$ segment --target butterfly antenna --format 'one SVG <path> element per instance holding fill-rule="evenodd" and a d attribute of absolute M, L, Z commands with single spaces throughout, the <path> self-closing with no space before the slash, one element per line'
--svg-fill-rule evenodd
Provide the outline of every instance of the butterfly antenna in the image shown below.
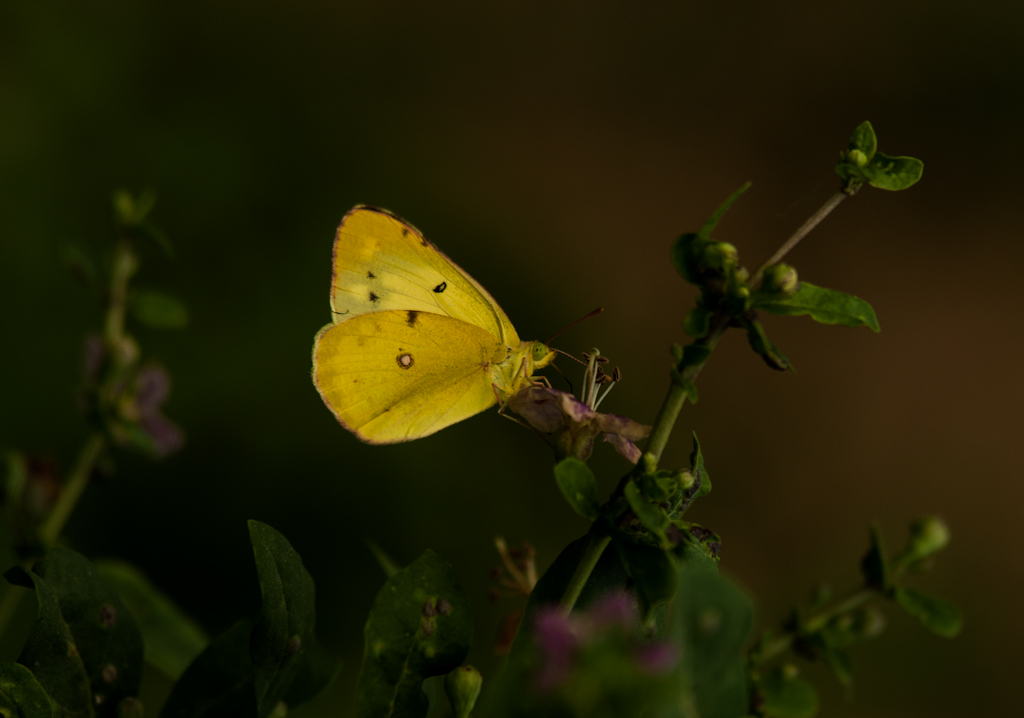
<path fill-rule="evenodd" d="M 569 393 L 574 395 L 574 390 L 573 385 L 571 381 L 555 364 L 548 365 L 553 368 L 559 373 L 569 386 Z M 559 352 L 564 353 L 565 352 Z"/>
<path fill-rule="evenodd" d="M 597 315 L 604 311 L 603 307 L 599 307 L 581 318 L 575 321 L 558 332 L 544 343 L 548 345 L 555 339 L 561 335 L 566 331 L 587 319 Z"/>
<path fill-rule="evenodd" d="M 567 357 L 572 360 L 584 366 L 588 366 L 587 363 L 580 360 L 574 356 L 568 353 L 558 349 L 549 347 L 552 351 Z M 551 366 L 556 366 L 552 364 Z"/>

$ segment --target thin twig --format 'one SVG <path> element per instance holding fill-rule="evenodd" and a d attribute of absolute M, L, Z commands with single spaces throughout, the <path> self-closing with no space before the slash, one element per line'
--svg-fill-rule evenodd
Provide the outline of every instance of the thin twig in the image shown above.
<path fill-rule="evenodd" d="M 755 288 L 763 276 L 765 270 L 781 261 L 798 243 L 849 195 L 841 190 L 835 194 L 792 235 L 755 273 L 749 283 L 750 288 Z"/>

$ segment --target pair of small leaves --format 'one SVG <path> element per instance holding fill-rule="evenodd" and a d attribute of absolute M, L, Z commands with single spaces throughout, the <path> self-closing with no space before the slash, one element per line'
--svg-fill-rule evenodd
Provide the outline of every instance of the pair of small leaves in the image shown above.
<path fill-rule="evenodd" d="M 162 718 L 224 715 L 231 711 L 265 718 L 305 702 L 329 686 L 337 675 L 340 666 L 315 639 L 315 587 L 298 554 L 281 534 L 266 524 L 250 520 L 249 529 L 263 599 L 259 619 L 255 624 L 247 620 L 241 621 L 212 642 L 187 668 L 176 685 L 161 714 Z"/>
<path fill-rule="evenodd" d="M 356 715 L 360 718 L 421 717 L 427 714 L 429 703 L 424 687 L 424 679 L 446 674 L 463 664 L 471 645 L 473 628 L 469 600 L 458 585 L 452 567 L 432 551 L 428 550 L 410 565 L 391 576 L 377 594 L 364 630 L 364 655 L 357 686 Z"/>
<path fill-rule="evenodd" d="M 115 222 L 120 231 L 134 239 L 142 239 L 150 242 L 161 249 L 170 257 L 174 257 L 174 249 L 167 236 L 149 220 L 149 216 L 155 204 L 156 197 L 152 191 L 145 191 L 136 196 L 124 190 L 116 190 L 113 196 L 113 205 Z"/>
<path fill-rule="evenodd" d="M 125 605 L 87 559 L 69 549 L 55 548 L 29 572 L 19 567 L 10 570 L 4 575 L 12 584 L 35 589 L 39 612 L 17 662 L 30 669 L 39 685 L 48 696 L 55 716 L 116 716 L 121 703 L 137 696 L 142 675 L 143 641 L 137 624 Z M 7 672 L 12 682 L 19 680 L 14 672 Z"/>
<path fill-rule="evenodd" d="M 923 164 L 920 160 L 909 157 L 891 157 L 877 151 L 877 138 L 870 122 L 866 121 L 858 126 L 851 137 L 846 151 L 840 154 L 840 162 L 835 171 L 844 179 L 844 190 L 852 194 L 860 185 L 867 183 L 876 188 L 894 191 L 905 189 L 919 181 L 923 173 Z"/>
<path fill-rule="evenodd" d="M 962 627 L 962 616 L 958 608 L 948 601 L 913 589 L 895 585 L 892 580 L 892 568 L 878 527 L 873 525 L 871 529 L 871 541 L 869 549 L 862 561 L 861 566 L 866 586 L 874 589 L 895 600 L 905 611 L 919 620 L 925 628 L 939 636 L 951 638 L 957 635 Z"/>

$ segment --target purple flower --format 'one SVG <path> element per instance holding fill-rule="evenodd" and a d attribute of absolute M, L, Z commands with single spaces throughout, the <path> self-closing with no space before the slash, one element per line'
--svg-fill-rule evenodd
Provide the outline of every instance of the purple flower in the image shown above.
<path fill-rule="evenodd" d="M 651 428 L 622 416 L 600 413 L 568 393 L 543 386 L 528 386 L 509 398 L 510 408 L 539 430 L 548 434 L 564 427 L 565 433 L 559 440 L 566 454 L 585 460 L 590 457 L 596 437 L 600 434 L 606 442 L 611 443 L 618 452 L 635 465 L 642 454 L 634 443 L 650 435 Z"/>
<path fill-rule="evenodd" d="M 184 444 L 184 435 L 180 428 L 164 416 L 160 410 L 170 391 L 170 378 L 161 367 L 152 365 L 141 368 L 137 378 L 134 402 L 140 426 L 152 441 L 156 455 L 162 458 L 179 449 Z"/>

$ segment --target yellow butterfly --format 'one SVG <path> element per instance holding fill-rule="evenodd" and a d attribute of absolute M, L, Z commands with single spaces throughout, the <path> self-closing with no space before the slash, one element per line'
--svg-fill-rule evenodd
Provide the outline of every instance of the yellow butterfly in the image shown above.
<path fill-rule="evenodd" d="M 386 210 L 360 205 L 345 214 L 334 241 L 331 304 L 334 321 L 316 333 L 313 349 L 313 381 L 319 393 L 339 422 L 363 441 L 375 444 L 399 442 L 424 437 L 506 400 L 521 389 L 534 383 L 533 371 L 549 364 L 556 356 L 543 342 L 521 340 L 502 309 L 478 283 L 451 261 L 409 224 Z"/>

